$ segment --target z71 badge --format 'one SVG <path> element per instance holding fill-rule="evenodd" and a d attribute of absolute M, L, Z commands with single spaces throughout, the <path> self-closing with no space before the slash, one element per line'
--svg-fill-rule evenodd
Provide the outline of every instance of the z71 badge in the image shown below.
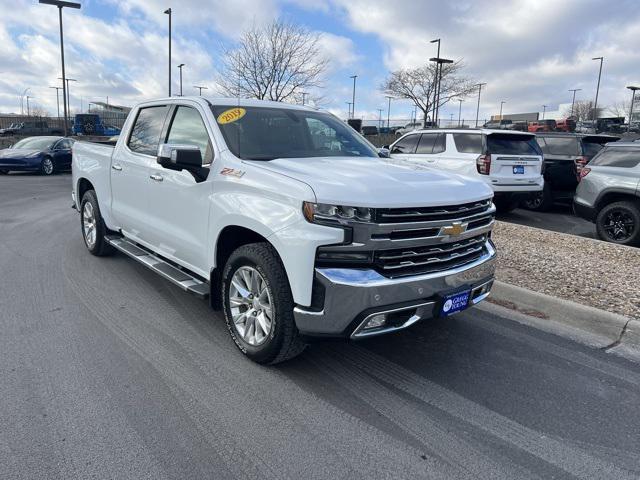
<path fill-rule="evenodd" d="M 239 178 L 240 178 L 246 173 L 243 171 L 238 170 L 231 168 L 223 168 L 220 172 L 221 175 L 229 176 L 233 176 Z"/>

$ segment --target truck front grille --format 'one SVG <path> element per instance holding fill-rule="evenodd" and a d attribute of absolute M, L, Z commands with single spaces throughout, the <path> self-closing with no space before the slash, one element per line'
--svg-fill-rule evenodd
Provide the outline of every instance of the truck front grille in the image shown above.
<path fill-rule="evenodd" d="M 379 251 L 374 253 L 373 267 L 380 273 L 391 278 L 400 276 L 424 274 L 448 270 L 463 266 L 476 260 L 486 253 L 487 235 L 483 234 L 476 237 L 469 238 L 458 242 L 414 248 Z"/>
<path fill-rule="evenodd" d="M 428 207 L 408 208 L 380 209 L 376 211 L 377 223 L 398 223 L 415 222 L 439 220 L 453 220 L 487 211 L 491 206 L 492 200 L 488 199 L 481 201 L 451 206 Z"/>

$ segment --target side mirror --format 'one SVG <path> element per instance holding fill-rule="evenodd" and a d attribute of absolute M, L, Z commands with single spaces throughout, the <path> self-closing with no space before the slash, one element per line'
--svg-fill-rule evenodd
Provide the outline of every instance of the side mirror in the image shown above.
<path fill-rule="evenodd" d="M 383 147 L 378 150 L 378 156 L 381 158 L 390 158 L 390 152 L 388 148 L 389 147 Z"/>
<path fill-rule="evenodd" d="M 200 150 L 197 146 L 189 145 L 163 144 L 158 149 L 157 163 L 163 167 L 171 170 L 182 171 L 180 170 L 196 171 L 202 168 L 202 155 Z"/>

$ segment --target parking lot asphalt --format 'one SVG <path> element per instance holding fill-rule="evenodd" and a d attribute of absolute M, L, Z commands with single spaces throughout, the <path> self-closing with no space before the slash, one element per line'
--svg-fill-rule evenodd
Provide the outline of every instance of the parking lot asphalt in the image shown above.
<path fill-rule="evenodd" d="M 498 220 L 549 230 L 589 238 L 597 238 L 595 224 L 574 215 L 570 204 L 556 204 L 547 212 L 538 212 L 525 209 L 517 209 L 512 212 L 506 213 L 502 213 L 497 215 Z"/>
<path fill-rule="evenodd" d="M 149 478 L 155 479 L 222 478 L 298 479 L 333 478 L 444 478 L 453 479 L 600 478 L 623 479 L 640 477 L 640 367 L 632 363 L 479 310 L 471 310 L 446 320 L 427 321 L 401 333 L 356 344 L 334 342 L 311 345 L 301 357 L 277 367 L 260 367 L 237 353 L 220 316 L 208 310 L 207 303 L 188 295 L 122 255 L 105 258 L 92 257 L 82 244 L 78 214 L 70 208 L 70 176 L 0 175 L 0 478 L 22 479 Z"/>

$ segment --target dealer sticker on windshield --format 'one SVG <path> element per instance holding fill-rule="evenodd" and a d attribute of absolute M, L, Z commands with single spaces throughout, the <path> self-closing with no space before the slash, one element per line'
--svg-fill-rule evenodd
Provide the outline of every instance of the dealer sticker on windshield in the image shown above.
<path fill-rule="evenodd" d="M 234 122 L 240 119 L 246 114 L 246 110 L 244 108 L 236 107 L 235 108 L 229 109 L 219 114 L 217 118 L 217 122 L 222 125 Z"/>

